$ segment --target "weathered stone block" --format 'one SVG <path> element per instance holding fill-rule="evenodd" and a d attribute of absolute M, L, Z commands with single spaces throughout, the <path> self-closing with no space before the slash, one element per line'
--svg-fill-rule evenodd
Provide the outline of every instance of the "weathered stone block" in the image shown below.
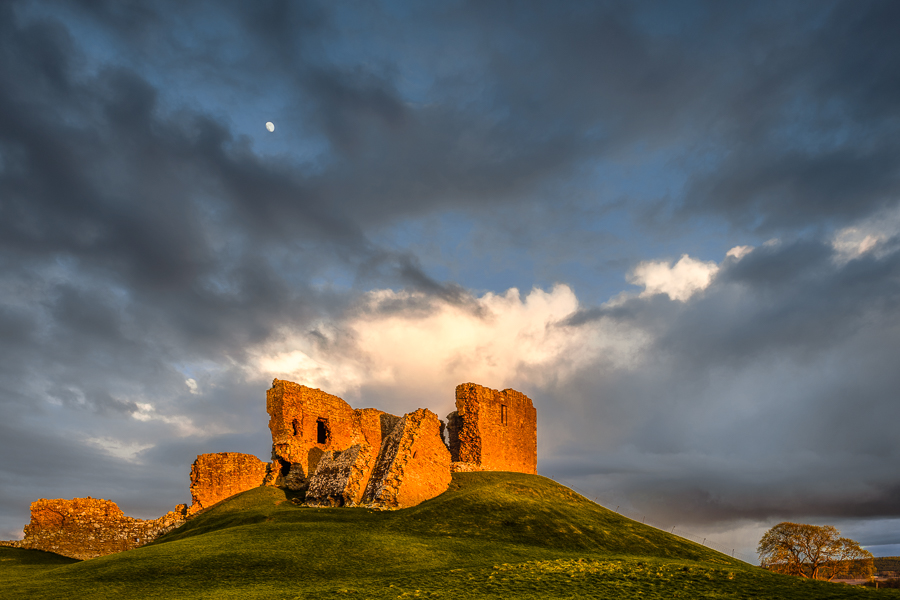
<path fill-rule="evenodd" d="M 457 411 L 448 415 L 449 448 L 454 462 L 469 463 L 483 470 L 536 473 L 537 440 L 536 433 L 536 411 L 531 400 L 523 394 L 511 389 L 499 391 L 472 383 L 464 383 L 456 387 L 456 401 Z"/>
<path fill-rule="evenodd" d="M 381 450 L 364 498 L 364 503 L 391 508 L 402 508 L 416 505 L 447 490 L 451 479 L 450 468 L 450 453 L 440 437 L 441 423 L 435 414 L 424 408 L 404 416 L 383 441 Z"/>
<path fill-rule="evenodd" d="M 252 454 L 221 452 L 223 453 L 205 454 L 199 455 L 192 465 L 190 490 L 192 498 L 191 512 L 206 508 L 231 496 L 262 485 L 266 477 L 268 465 Z"/>

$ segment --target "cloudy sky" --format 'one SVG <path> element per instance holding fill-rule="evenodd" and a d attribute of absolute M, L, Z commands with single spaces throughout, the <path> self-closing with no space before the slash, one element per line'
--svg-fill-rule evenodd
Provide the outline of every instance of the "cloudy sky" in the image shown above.
<path fill-rule="evenodd" d="M 893 2 L 652 3 L 400 2 L 153 2 L 14 0 L 0 3 L 0 540 L 20 537 L 33 499 L 92 495 L 115 500 L 131 516 L 154 517 L 189 499 L 189 467 L 199 452 L 238 451 L 270 456 L 264 393 L 275 376 L 326 389 L 358 407 L 373 406 L 399 415 L 424 405 L 443 417 L 453 409 L 454 387 L 467 380 L 532 396 L 539 414 L 539 471 L 630 515 L 695 533 L 752 556 L 762 531 L 783 520 L 835 525 L 878 555 L 900 555 L 900 367 L 900 4 Z"/>

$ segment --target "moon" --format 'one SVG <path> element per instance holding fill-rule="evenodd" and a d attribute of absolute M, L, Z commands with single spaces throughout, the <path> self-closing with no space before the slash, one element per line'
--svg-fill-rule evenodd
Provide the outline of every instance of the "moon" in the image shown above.
<path fill-rule="evenodd" d="M 265 125 L 266 129 L 270 132 L 274 132 L 275 128 L 275 127 L 274 123 L 270 122 L 267 122 Z"/>

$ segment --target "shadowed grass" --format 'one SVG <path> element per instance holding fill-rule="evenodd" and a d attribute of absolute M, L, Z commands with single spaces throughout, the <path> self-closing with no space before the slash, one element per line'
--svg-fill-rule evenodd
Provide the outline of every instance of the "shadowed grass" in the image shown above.
<path fill-rule="evenodd" d="M 37 550 L 22 549 L 5 547 L 0 547 L 0 581 L 5 582 L 33 576 L 63 565 L 67 565 L 79 562 L 78 560 L 58 555 L 54 553 Z"/>
<path fill-rule="evenodd" d="M 131 551 L 63 566 L 47 564 L 41 571 L 10 579 L 0 561 L 0 598 L 88 598 L 126 600 L 132 598 L 292 598 L 396 598 L 400 597 L 461 598 L 513 597 L 520 598 L 818 598 L 900 597 L 896 590 L 876 591 L 819 582 L 809 582 L 766 572 L 694 543 L 637 523 L 599 506 L 546 478 L 512 473 L 457 473 L 448 492 L 416 507 L 399 511 L 378 511 L 362 508 L 327 509 L 294 506 L 282 490 L 260 487 L 220 503 L 154 543 Z"/>

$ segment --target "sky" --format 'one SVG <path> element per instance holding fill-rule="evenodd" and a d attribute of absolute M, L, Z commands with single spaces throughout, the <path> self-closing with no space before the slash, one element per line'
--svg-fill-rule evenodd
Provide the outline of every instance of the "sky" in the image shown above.
<path fill-rule="evenodd" d="M 425 406 L 443 418 L 454 409 L 454 386 L 465 381 L 525 392 L 538 408 L 538 471 L 634 518 L 697 535 L 751 558 L 764 531 L 782 521 L 834 525 L 878 556 L 900 555 L 900 368 L 900 6 L 897 2 L 397 2 L 14 0 L 0 3 L 0 539 L 20 538 L 36 498 L 100 497 L 114 500 L 128 515 L 151 519 L 189 500 L 189 465 L 199 453 L 233 451 L 270 458 L 265 391 L 277 377 L 339 394 L 352 405 L 402 414 Z"/>

